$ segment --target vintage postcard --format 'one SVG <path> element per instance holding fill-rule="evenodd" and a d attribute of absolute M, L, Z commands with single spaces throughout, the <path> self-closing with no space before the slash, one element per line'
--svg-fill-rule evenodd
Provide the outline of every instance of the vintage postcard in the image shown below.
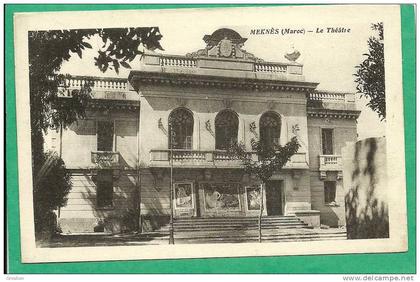
<path fill-rule="evenodd" d="M 407 222 L 406 215 L 400 7 L 396 5 L 301 6 L 34 13 L 15 14 L 15 48 L 21 245 L 22 259 L 24 263 L 148 259 L 396 252 L 407 251 Z"/>

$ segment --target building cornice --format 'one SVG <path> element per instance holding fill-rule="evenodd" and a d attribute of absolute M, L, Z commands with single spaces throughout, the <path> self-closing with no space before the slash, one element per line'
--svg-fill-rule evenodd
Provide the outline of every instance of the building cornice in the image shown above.
<path fill-rule="evenodd" d="M 344 119 L 357 119 L 362 111 L 356 110 L 341 110 L 325 109 L 307 108 L 307 115 L 308 117 L 319 118 L 323 118 Z"/>
<path fill-rule="evenodd" d="M 132 100 L 128 100 L 106 99 L 96 99 L 94 98 L 89 100 L 90 101 L 86 104 L 88 109 L 99 110 L 108 110 L 112 109 L 134 111 L 138 111 L 140 108 L 139 101 Z M 71 99 L 71 96 L 60 96 L 59 98 L 64 102 L 69 99 Z"/>
<path fill-rule="evenodd" d="M 113 109 L 124 110 L 133 111 L 137 111 L 141 108 L 138 101 L 130 101 L 114 100 L 94 99 L 89 102 L 88 107 L 91 109 L 104 110 Z"/>
<path fill-rule="evenodd" d="M 138 90 L 140 85 L 173 85 L 183 87 L 200 87 L 223 88 L 229 88 L 244 89 L 258 91 L 294 91 L 307 92 L 316 88 L 319 83 L 299 81 L 286 81 L 263 79 L 226 77 L 199 75 L 168 73 L 145 72 L 141 71 L 132 71 L 128 78 L 129 81 L 136 91 Z"/>

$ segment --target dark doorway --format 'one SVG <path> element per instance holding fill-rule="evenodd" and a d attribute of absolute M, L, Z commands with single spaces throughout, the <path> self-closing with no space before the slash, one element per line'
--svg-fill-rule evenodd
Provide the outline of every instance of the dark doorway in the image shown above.
<path fill-rule="evenodd" d="M 284 204 L 283 181 L 277 180 L 279 181 L 269 181 L 266 186 L 266 195 L 267 215 L 270 216 L 279 215 L 283 215 L 284 205 Z"/>

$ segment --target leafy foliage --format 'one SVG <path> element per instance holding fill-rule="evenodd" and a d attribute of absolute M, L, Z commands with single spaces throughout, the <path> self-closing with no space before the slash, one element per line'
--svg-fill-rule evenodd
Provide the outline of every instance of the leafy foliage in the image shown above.
<path fill-rule="evenodd" d="M 243 143 L 231 145 L 228 151 L 231 157 L 237 158 L 241 160 L 245 168 L 246 173 L 255 175 L 261 180 L 263 184 L 266 184 L 270 177 L 277 171 L 281 170 L 283 167 L 298 150 L 300 145 L 296 136 L 283 146 L 274 143 L 268 144 L 260 140 L 251 139 L 251 144 L 252 150 L 259 158 L 256 160 L 252 158 L 252 153 L 247 151 L 245 146 Z M 260 211 L 258 219 L 259 242 L 262 242 L 262 220 L 263 206 L 262 189 L 261 194 Z"/>
<path fill-rule="evenodd" d="M 56 153 L 48 152 L 43 155 L 42 177 L 36 177 L 37 181 L 34 182 L 33 194 L 34 200 L 34 209 L 35 227 L 37 232 L 52 228 L 51 217 L 51 211 L 64 206 L 67 201 L 66 197 L 71 188 L 70 174 L 66 169 L 63 161 Z"/>
<path fill-rule="evenodd" d="M 29 60 L 31 109 L 33 126 L 45 130 L 50 127 L 61 125 L 67 126 L 77 119 L 83 117 L 85 108 L 90 96 L 89 85 L 84 85 L 80 91 L 71 97 L 71 101 L 66 102 L 67 106 L 63 106 L 57 96 L 59 86 L 63 85 L 66 76 L 59 73 L 63 62 L 68 61 L 73 53 L 77 54 L 81 59 L 84 50 L 93 48 L 88 42 L 93 36 L 97 35 L 101 37 L 104 44 L 94 59 L 94 64 L 103 72 L 113 70 L 118 73 L 121 66 L 131 68 L 129 63 L 143 52 L 139 49 L 142 45 L 150 49 L 162 49 L 159 41 L 162 37 L 158 28 L 153 27 L 149 28 L 128 28 L 106 29 L 69 30 L 35 31 L 29 32 Z"/>
<path fill-rule="evenodd" d="M 245 168 L 245 171 L 250 174 L 254 174 L 265 184 L 274 173 L 282 168 L 298 150 L 300 146 L 297 137 L 293 137 L 288 143 L 283 146 L 276 144 L 269 146 L 264 145 L 264 143 L 259 140 L 251 139 L 251 144 L 252 150 L 258 156 L 257 160 L 252 159 L 252 154 L 246 150 L 244 143 L 238 144 L 234 144 L 230 147 L 229 152 L 231 156 L 239 158 L 242 162 Z"/>
<path fill-rule="evenodd" d="M 158 28 L 154 27 L 139 28 L 94 29 L 74 30 L 31 31 L 28 35 L 29 45 L 29 69 L 30 93 L 32 147 L 35 173 L 42 162 L 43 144 L 43 133 L 49 128 L 66 127 L 78 119 L 85 117 L 85 110 L 90 98 L 90 85 L 82 85 L 81 89 L 73 91 L 71 98 L 67 99 L 65 105 L 58 96 L 60 86 L 64 86 L 65 75 L 59 73 L 63 62 L 69 60 L 73 54 L 77 54 L 81 59 L 84 50 L 92 48 L 88 41 L 94 36 L 100 36 L 104 44 L 94 59 L 97 67 L 102 71 L 113 70 L 118 73 L 120 66 L 130 68 L 130 63 L 138 55 L 142 55 L 141 46 L 151 49 L 162 49 L 159 41 L 162 37 Z"/>
<path fill-rule="evenodd" d="M 65 198 L 70 188 L 69 176 L 65 173 L 64 162 L 57 156 L 53 156 L 43 153 L 44 133 L 50 128 L 67 127 L 75 121 L 86 117 L 86 108 L 91 98 L 91 89 L 89 84 L 82 85 L 80 89 L 74 90 L 64 104 L 59 96 L 60 91 L 65 90 L 65 83 L 66 75 L 60 74 L 60 70 L 63 63 L 71 58 L 72 54 L 77 54 L 81 59 L 84 50 L 93 48 L 88 41 L 95 36 L 99 36 L 102 40 L 103 44 L 93 62 L 102 72 L 113 70 L 118 73 L 121 66 L 127 68 L 131 68 L 130 64 L 137 56 L 142 54 L 141 47 L 145 47 L 152 50 L 159 49 L 163 50 L 159 42 L 162 37 L 158 28 L 154 27 L 147 27 L 143 28 L 90 29 L 78 30 L 62 30 L 32 31 L 28 33 L 30 99 L 32 159 L 34 186 L 35 226 L 37 231 L 52 222 L 53 213 L 51 211 L 65 204 Z M 45 171 L 46 164 L 50 169 L 49 161 L 55 164 L 50 171 Z"/>
<path fill-rule="evenodd" d="M 365 54 L 363 54 L 366 58 L 360 65 L 356 66 L 355 81 L 357 84 L 357 92 L 369 99 L 368 106 L 379 115 L 382 121 L 386 118 L 385 84 L 384 54 L 383 30 L 383 23 L 372 24 L 372 29 L 378 32 L 378 37 L 371 36 L 367 41 L 369 52 Z"/>

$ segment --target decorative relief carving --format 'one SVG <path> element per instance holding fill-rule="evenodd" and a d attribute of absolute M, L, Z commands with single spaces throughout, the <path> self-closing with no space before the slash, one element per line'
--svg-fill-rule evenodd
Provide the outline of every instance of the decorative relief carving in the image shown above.
<path fill-rule="evenodd" d="M 298 136 L 298 132 L 300 131 L 300 128 L 298 124 L 294 124 L 296 125 L 292 125 L 292 133 L 296 136 Z"/>
<path fill-rule="evenodd" d="M 249 129 L 251 133 L 253 133 L 256 138 L 258 138 L 258 134 L 256 130 L 257 127 L 255 121 L 251 122 L 249 125 Z"/>
<path fill-rule="evenodd" d="M 220 41 L 218 45 L 219 49 L 219 56 L 224 57 L 230 57 L 234 56 L 234 47 L 231 41 L 232 40 L 228 40 L 226 37 Z"/>
<path fill-rule="evenodd" d="M 210 120 L 208 120 L 205 122 L 205 126 L 208 131 L 209 131 L 212 136 L 214 136 L 214 133 L 212 129 Z"/>
<path fill-rule="evenodd" d="M 158 121 L 158 127 L 166 136 L 167 134 L 168 133 L 163 124 L 162 119 L 163 118 L 159 118 Z"/>
<path fill-rule="evenodd" d="M 186 106 L 188 101 L 186 100 L 188 99 L 182 98 L 177 98 L 177 102 L 178 106 L 182 107 Z"/>
<path fill-rule="evenodd" d="M 232 107 L 232 102 L 233 104 L 232 100 L 228 99 L 224 99 L 223 102 L 224 107 L 229 109 L 230 108 Z"/>
<path fill-rule="evenodd" d="M 238 33 L 232 29 L 222 28 L 217 30 L 211 35 L 205 35 L 203 39 L 206 43 L 206 47 L 195 52 L 187 53 L 186 56 L 194 58 L 197 57 L 215 57 L 234 58 L 243 59 L 260 63 L 265 61 L 261 59 L 243 49 L 244 43 L 247 39 L 243 37 Z"/>
<path fill-rule="evenodd" d="M 294 62 L 300 57 L 301 53 L 297 50 L 293 48 L 293 49 L 289 51 L 291 52 L 286 53 L 284 56 L 286 59 L 292 62 Z"/>
<path fill-rule="evenodd" d="M 276 106 L 276 102 L 271 100 L 267 101 L 267 108 L 270 110 L 274 110 Z"/>
<path fill-rule="evenodd" d="M 212 171 L 208 169 L 205 169 L 203 173 L 204 179 L 204 180 L 208 181 L 212 179 Z"/>
<path fill-rule="evenodd" d="M 302 175 L 302 172 L 299 170 L 292 170 L 292 175 L 293 179 L 300 179 Z"/>

